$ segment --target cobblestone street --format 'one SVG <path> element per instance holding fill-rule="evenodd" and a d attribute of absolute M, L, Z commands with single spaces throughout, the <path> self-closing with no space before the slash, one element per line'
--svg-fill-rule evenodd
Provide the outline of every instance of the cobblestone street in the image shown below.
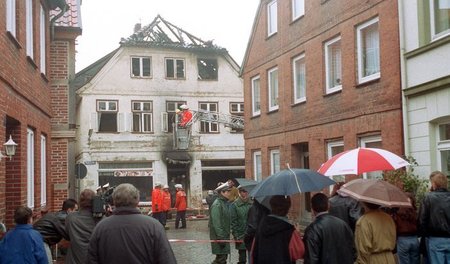
<path fill-rule="evenodd" d="M 175 254 L 178 264 L 207 264 L 212 262 L 215 257 L 211 252 L 211 247 L 209 242 L 202 242 L 198 243 L 192 242 L 172 242 L 171 245 Z M 168 239 L 184 239 L 207 240 L 209 239 L 208 219 L 203 220 L 187 221 L 187 229 L 174 229 L 174 222 L 169 222 L 168 224 L 170 228 L 167 232 Z M 231 246 L 231 260 L 229 256 L 228 263 L 237 263 L 238 255 L 233 243 Z"/>

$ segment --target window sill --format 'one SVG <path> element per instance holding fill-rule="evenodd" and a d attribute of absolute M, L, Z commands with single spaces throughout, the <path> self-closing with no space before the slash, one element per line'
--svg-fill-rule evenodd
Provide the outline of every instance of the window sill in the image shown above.
<path fill-rule="evenodd" d="M 355 85 L 355 88 L 362 88 L 378 82 L 380 82 L 381 77 L 377 77 L 379 78 L 375 78 L 364 82 L 359 83 Z"/>
<path fill-rule="evenodd" d="M 306 104 L 306 97 L 304 100 L 300 100 L 296 102 L 295 101 L 292 105 L 291 103 L 291 107 L 294 107 L 300 105 Z"/>
<path fill-rule="evenodd" d="M 49 79 L 47 78 L 46 74 L 45 74 L 41 72 L 41 78 L 47 83 L 49 83 Z"/>
<path fill-rule="evenodd" d="M 342 91 L 342 89 L 340 89 L 338 90 L 331 91 L 329 92 L 324 94 L 323 97 L 325 97 L 332 96 L 336 94 L 340 94 Z"/>
<path fill-rule="evenodd" d="M 199 134 L 207 135 L 210 134 L 216 134 L 216 135 L 220 134 L 219 130 L 218 132 L 199 132 Z"/>
<path fill-rule="evenodd" d="M 154 134 L 153 130 L 152 132 L 142 132 L 132 131 L 131 134 L 142 135 L 150 134 Z"/>
<path fill-rule="evenodd" d="M 130 76 L 132 80 L 133 79 L 152 79 L 152 76 Z"/>
<path fill-rule="evenodd" d="M 185 76 L 184 78 L 172 78 L 166 77 L 166 80 L 176 80 L 174 81 L 179 80 L 186 80 Z"/>
<path fill-rule="evenodd" d="M 255 119 L 260 117 L 261 116 L 260 112 L 259 114 L 256 114 L 250 117 L 250 119 Z"/>
<path fill-rule="evenodd" d="M 436 40 L 432 41 L 429 43 L 423 46 L 411 51 L 404 54 L 404 55 L 406 59 L 410 59 L 416 56 L 420 55 L 429 51 L 437 48 L 446 44 L 450 43 L 450 34 L 446 36 Z"/>
<path fill-rule="evenodd" d="M 18 49 L 22 49 L 22 47 L 15 36 L 9 31 L 7 31 L 7 35 L 13 43 Z"/>
<path fill-rule="evenodd" d="M 27 56 L 27 60 L 36 70 L 38 67 L 33 59 L 34 58 L 32 58 L 29 56 Z"/>
<path fill-rule="evenodd" d="M 196 80 L 201 81 L 218 81 L 218 79 L 201 79 L 199 78 Z"/>
<path fill-rule="evenodd" d="M 270 110 L 265 114 L 269 114 L 267 115 L 275 113 L 279 111 L 279 108 L 271 110 Z"/>
<path fill-rule="evenodd" d="M 304 18 L 305 14 L 301 15 L 295 18 L 294 17 L 290 23 L 290 25 L 294 24 L 299 21 L 303 18 Z"/>

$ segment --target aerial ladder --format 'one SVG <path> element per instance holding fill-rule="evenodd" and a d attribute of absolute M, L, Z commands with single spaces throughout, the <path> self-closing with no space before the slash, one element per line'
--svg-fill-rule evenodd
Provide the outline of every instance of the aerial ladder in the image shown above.
<path fill-rule="evenodd" d="M 173 125 L 174 126 L 173 131 L 174 141 L 174 149 L 181 150 L 188 150 L 191 134 L 191 130 L 192 124 L 198 121 L 211 122 L 222 124 L 233 129 L 244 129 L 244 118 L 241 116 L 225 114 L 217 112 L 213 112 L 204 110 L 193 111 L 195 110 L 188 110 L 192 113 L 192 117 L 190 121 L 186 123 L 186 125 L 182 127 L 179 124 L 178 116 L 175 117 L 175 121 Z"/>

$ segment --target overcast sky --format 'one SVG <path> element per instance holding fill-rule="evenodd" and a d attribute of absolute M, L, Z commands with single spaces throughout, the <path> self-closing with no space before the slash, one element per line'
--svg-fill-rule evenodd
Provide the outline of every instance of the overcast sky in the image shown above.
<path fill-rule="evenodd" d="M 83 29 L 82 36 L 77 38 L 76 72 L 80 71 L 115 49 L 119 46 L 119 42 L 122 37 L 126 38 L 132 34 L 135 24 L 141 22 L 143 26 L 148 25 L 159 14 L 166 20 L 193 35 L 205 41 L 214 40 L 214 44 L 227 49 L 230 54 L 238 64 L 241 64 L 247 45 L 257 8 L 260 0 L 130 0 L 126 1 L 96 0 L 82 0 L 81 10 L 82 24 Z"/>

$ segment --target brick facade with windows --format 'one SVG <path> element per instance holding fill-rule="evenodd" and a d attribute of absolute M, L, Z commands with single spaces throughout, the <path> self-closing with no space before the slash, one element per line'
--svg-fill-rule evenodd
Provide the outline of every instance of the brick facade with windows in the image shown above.
<path fill-rule="evenodd" d="M 292 21 L 292 0 L 277 0 L 278 25 L 276 34 L 268 36 L 267 29 L 267 4 L 274 1 L 261 0 L 244 60 L 242 74 L 244 82 L 244 100 L 246 109 L 253 109 L 252 79 L 259 76 L 260 80 L 260 114 L 253 114 L 254 111 L 245 111 L 245 134 L 246 177 L 255 177 L 253 155 L 257 151 L 261 151 L 261 166 L 263 179 L 270 174 L 270 151 L 278 148 L 280 152 L 280 166 L 283 170 L 288 162 L 291 167 L 303 167 L 317 170 L 327 159 L 327 143 L 337 139 L 343 141 L 345 151 L 359 146 L 365 137 L 381 136 L 381 147 L 398 154 L 403 154 L 401 95 L 397 1 L 367 1 L 363 3 L 356 0 L 344 1 L 305 1 L 305 14 Z M 366 49 L 366 67 L 373 66 L 381 75 L 363 83 L 358 81 L 357 32 L 358 26 L 377 17 L 378 23 L 369 42 L 378 49 Z M 327 94 L 326 83 L 326 72 L 325 43 L 340 36 L 340 77 L 338 81 L 342 88 Z M 293 60 L 300 55 L 304 56 L 306 73 L 306 100 L 296 103 L 294 93 Z M 268 95 L 268 72 L 275 67 L 278 67 L 278 110 L 270 111 Z"/>
<path fill-rule="evenodd" d="M 0 151 L 5 155 L 3 144 L 11 137 L 18 144 L 15 155 L 10 159 L 6 157 L 0 159 L 0 222 L 4 222 L 8 228 L 13 226 L 13 210 L 18 206 L 32 203 L 34 213 L 38 215 L 42 209 L 57 210 L 61 205 L 60 200 L 52 201 L 57 197 L 67 197 L 67 189 L 63 193 L 53 192 L 56 181 L 54 177 L 67 183 L 68 173 L 63 162 L 55 162 L 54 157 L 59 157 L 66 160 L 69 155 L 65 146 L 55 146 L 53 141 L 55 133 L 52 118 L 59 116 L 62 109 L 67 108 L 67 100 L 54 101 L 54 83 L 64 87 L 64 81 L 59 80 L 53 75 L 54 69 L 70 69 L 68 61 L 60 60 L 61 54 L 51 48 L 55 45 L 51 41 L 51 19 L 50 10 L 54 9 L 55 14 L 59 13 L 59 9 L 53 6 L 55 1 L 32 1 L 33 58 L 26 55 L 26 8 L 25 1 L 15 1 L 15 11 L 11 20 L 16 22 L 13 34 L 7 26 L 7 18 L 1 15 L 0 22 L 0 95 L 0 142 L 2 146 Z M 47 196 L 42 200 L 41 195 L 41 170 L 46 167 L 46 188 Z M 28 155 L 29 143 L 27 137 L 28 128 L 33 132 L 33 148 L 32 156 Z M 10 15 L 6 13 L 7 7 L 12 1 L 1 1 L 0 6 L 0 13 Z M 28 181 L 34 180 L 34 192 L 30 201 L 28 189 Z M 72 44 L 80 32 L 76 31 L 70 35 Z M 61 88 L 68 91 L 68 74 L 66 74 L 65 88 Z M 67 50 L 73 54 L 67 58 L 74 60 L 74 50 Z M 53 174 L 56 170 L 62 169 L 59 175 Z M 41 50 L 45 50 L 45 56 L 41 56 Z M 59 34 L 55 34 L 53 39 L 57 40 Z M 41 154 L 41 148 L 47 151 Z M 67 1 L 74 4 L 78 1 Z M 58 60 L 57 64 L 49 63 Z M 41 43 L 45 43 L 45 47 L 41 47 Z M 42 13 L 46 17 L 41 19 Z M 45 141 L 40 139 L 45 136 Z M 33 161 L 30 166 L 29 160 Z M 45 144 L 44 149 L 41 142 Z M 31 173 L 29 168 L 33 168 Z"/>

